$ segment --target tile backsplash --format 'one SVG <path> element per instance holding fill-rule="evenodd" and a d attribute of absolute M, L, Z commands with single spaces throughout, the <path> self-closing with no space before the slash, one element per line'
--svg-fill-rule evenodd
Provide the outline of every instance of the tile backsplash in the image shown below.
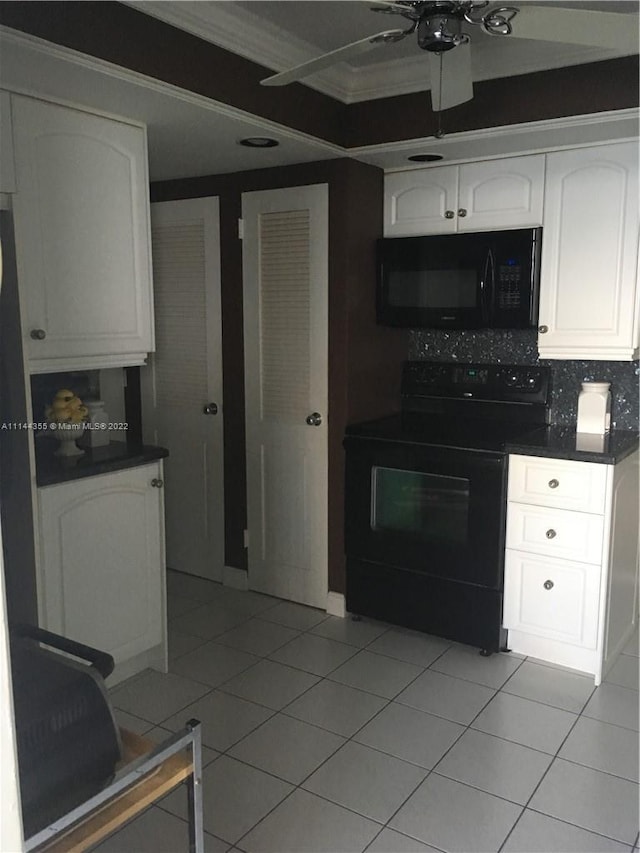
<path fill-rule="evenodd" d="M 612 420 L 616 428 L 638 430 L 640 404 L 639 379 L 639 362 L 601 361 L 562 361 L 537 359 L 537 330 L 488 330 L 468 331 L 414 330 L 410 332 L 409 358 L 419 360 L 499 363 L 510 364 L 543 364 L 552 369 L 551 423 L 574 426 L 577 415 L 577 402 L 581 382 L 587 379 L 610 382 L 612 395 Z"/>

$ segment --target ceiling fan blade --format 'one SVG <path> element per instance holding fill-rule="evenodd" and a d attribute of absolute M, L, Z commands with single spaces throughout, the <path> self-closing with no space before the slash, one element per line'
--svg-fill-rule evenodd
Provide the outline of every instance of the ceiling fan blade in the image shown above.
<path fill-rule="evenodd" d="M 399 3 L 389 2 L 386 0 L 365 0 L 371 11 L 391 13 L 398 13 L 407 15 L 413 18 L 418 19 L 420 16 L 419 12 L 413 7 L 409 5 L 403 5 Z"/>
<path fill-rule="evenodd" d="M 380 45 L 401 40 L 406 34 L 404 30 L 396 29 L 381 32 L 349 44 L 320 56 L 286 71 L 268 77 L 260 81 L 261 85 L 268 86 L 279 86 L 288 84 L 306 77 L 334 64 L 351 58 Z"/>
<path fill-rule="evenodd" d="M 545 6 L 521 6 L 518 13 L 512 20 L 512 37 L 618 49 L 622 53 L 637 53 L 639 44 L 639 23 L 637 15 L 572 9 L 553 8 Z"/>
<path fill-rule="evenodd" d="M 471 71 L 471 48 L 470 43 L 463 43 L 452 49 L 441 54 L 430 52 L 428 54 L 430 77 L 430 88 L 433 111 L 444 110 L 473 99 L 473 87 Z"/>

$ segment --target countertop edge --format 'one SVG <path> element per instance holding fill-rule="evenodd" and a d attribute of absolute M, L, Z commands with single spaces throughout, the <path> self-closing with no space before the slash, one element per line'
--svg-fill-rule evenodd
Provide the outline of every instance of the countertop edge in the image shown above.
<path fill-rule="evenodd" d="M 116 472 L 142 466 L 169 457 L 169 451 L 165 447 L 150 445 L 143 445 L 134 447 L 114 448 L 113 453 L 120 451 L 120 455 L 111 458 L 93 459 L 88 455 L 77 460 L 84 465 L 70 465 L 66 467 L 63 459 L 53 457 L 49 454 L 36 454 L 36 486 L 40 488 L 70 482 L 77 480 Z M 118 443 L 112 442 L 111 448 Z"/>

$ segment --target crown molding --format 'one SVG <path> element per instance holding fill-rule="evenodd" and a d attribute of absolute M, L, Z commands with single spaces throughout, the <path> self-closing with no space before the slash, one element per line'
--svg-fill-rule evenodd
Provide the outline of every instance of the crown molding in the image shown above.
<path fill-rule="evenodd" d="M 220 47 L 273 70 L 279 72 L 303 63 L 319 55 L 319 49 L 244 9 L 230 3 L 162 2 L 155 0 L 124 0 L 124 4 L 215 44 Z M 315 75 L 306 85 L 343 102 L 348 103 L 351 67 L 344 63 L 339 63 L 332 67 Z"/>
<path fill-rule="evenodd" d="M 319 48 L 266 21 L 255 14 L 233 3 L 161 2 L 154 0 L 125 0 L 126 4 L 277 72 L 293 67 L 319 55 Z M 415 56 L 387 60 L 356 66 L 340 63 L 305 80 L 303 84 L 348 104 L 429 90 L 428 66 L 420 50 Z M 621 57 L 628 53 L 592 47 L 564 45 L 560 51 L 557 44 L 541 43 L 536 57 L 523 55 L 521 40 L 508 41 L 504 38 L 498 53 L 494 50 L 495 40 L 474 41 L 472 53 L 473 78 L 475 82 L 503 77 L 505 67 L 510 68 L 509 77 Z"/>
<path fill-rule="evenodd" d="M 79 67 L 99 72 L 113 78 L 138 85 L 148 90 L 169 96 L 184 102 L 229 118 L 251 122 L 257 129 L 265 130 L 265 136 L 270 132 L 275 132 L 284 137 L 313 144 L 320 150 L 338 157 L 345 156 L 347 149 L 307 133 L 254 114 L 228 104 L 174 85 L 142 73 L 40 38 L 36 36 L 0 25 L 0 47 L 2 42 L 12 43 L 41 54 L 66 61 Z M 145 124 L 106 111 L 83 107 L 75 102 L 43 95 L 34 89 L 7 85 L 6 81 L 0 80 L 0 86 L 3 90 L 32 97 L 39 97 L 79 109 L 141 126 Z"/>
<path fill-rule="evenodd" d="M 511 68 L 510 77 L 620 57 L 626 55 L 618 51 L 597 48 L 569 49 L 561 55 L 524 59 L 519 55 L 517 41 L 502 47 L 501 56 L 497 58 L 490 45 L 476 44 L 472 50 L 472 65 L 474 82 L 501 78 L 504 74 L 505 63 Z M 421 52 L 414 57 L 398 59 L 352 68 L 352 86 L 348 103 L 352 103 L 430 90 L 429 69 Z"/>
<path fill-rule="evenodd" d="M 533 122 L 451 133 L 440 139 L 431 136 L 358 147 L 349 149 L 349 156 L 376 166 L 389 172 L 436 168 L 445 165 L 533 154 L 542 152 L 578 148 L 624 141 L 638 141 L 640 133 L 640 107 L 564 117 Z M 419 164 L 407 162 L 408 156 L 416 153 L 440 153 L 444 160 L 431 164 Z"/>

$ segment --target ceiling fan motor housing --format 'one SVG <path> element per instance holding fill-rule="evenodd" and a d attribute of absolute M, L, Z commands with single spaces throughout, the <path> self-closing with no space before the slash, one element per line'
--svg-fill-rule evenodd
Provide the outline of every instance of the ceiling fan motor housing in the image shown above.
<path fill-rule="evenodd" d="M 423 18 L 418 22 L 417 37 L 419 47 L 430 52 L 441 53 L 452 49 L 468 39 L 462 31 L 462 21 L 459 17 L 437 13 L 430 17 Z"/>

